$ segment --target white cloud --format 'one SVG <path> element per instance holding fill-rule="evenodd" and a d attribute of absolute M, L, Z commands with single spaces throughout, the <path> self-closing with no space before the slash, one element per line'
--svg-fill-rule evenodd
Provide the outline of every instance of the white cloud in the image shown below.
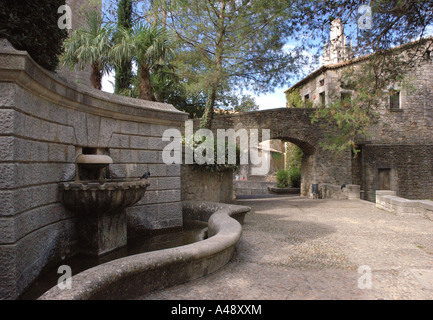
<path fill-rule="evenodd" d="M 108 74 L 103 76 L 102 81 L 102 91 L 108 92 L 110 93 L 114 93 L 115 74 L 114 70 L 108 73 L 110 74 Z"/>
<path fill-rule="evenodd" d="M 433 26 L 431 25 L 430 25 L 426 27 L 425 32 L 425 36 L 433 36 Z"/>
<path fill-rule="evenodd" d="M 284 90 L 288 88 L 282 89 L 284 88 L 279 88 L 273 93 L 258 96 L 254 94 L 251 95 L 256 99 L 256 103 L 259 105 L 259 109 L 262 110 L 278 108 L 285 108 L 286 106 L 286 99 L 284 91 Z"/>

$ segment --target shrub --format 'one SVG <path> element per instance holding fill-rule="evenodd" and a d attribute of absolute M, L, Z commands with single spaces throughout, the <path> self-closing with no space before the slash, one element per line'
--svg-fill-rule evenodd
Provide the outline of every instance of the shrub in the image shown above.
<path fill-rule="evenodd" d="M 276 175 L 277 183 L 277 187 L 282 188 L 287 188 L 289 185 L 289 178 L 288 171 L 283 169 L 281 169 L 277 171 Z"/>
<path fill-rule="evenodd" d="M 301 183 L 301 171 L 299 168 L 295 167 L 291 167 L 288 171 L 288 175 L 290 183 L 291 186 L 295 188 L 299 188 Z"/>
<path fill-rule="evenodd" d="M 213 154 L 207 155 L 203 151 L 203 157 L 213 157 L 214 164 L 209 164 L 205 163 L 203 164 L 199 164 L 194 161 L 193 165 L 195 169 L 206 170 L 214 172 L 222 172 L 230 170 L 234 172 L 238 171 L 240 164 L 240 147 L 236 144 L 234 147 L 236 151 L 235 160 L 235 164 L 230 164 L 229 157 L 229 151 L 227 151 L 233 147 L 227 140 L 222 141 L 218 141 L 218 139 L 214 139 L 213 144 Z M 204 136 L 202 142 L 193 141 L 193 136 L 188 137 L 190 138 L 183 137 L 183 143 L 185 148 L 191 148 L 194 150 L 201 146 L 205 146 L 212 142 L 211 139 L 209 143 Z M 225 154 L 224 164 L 218 164 L 218 146 L 223 146 Z"/>
<path fill-rule="evenodd" d="M 58 64 L 58 57 L 62 51 L 62 44 L 67 35 L 66 29 L 62 30 L 58 28 L 58 19 L 62 16 L 57 13 L 59 7 L 65 4 L 65 0 L 2 0 L 0 3 L 0 38 L 5 38 L 18 50 L 25 50 L 36 62 L 47 70 L 54 71 Z"/>

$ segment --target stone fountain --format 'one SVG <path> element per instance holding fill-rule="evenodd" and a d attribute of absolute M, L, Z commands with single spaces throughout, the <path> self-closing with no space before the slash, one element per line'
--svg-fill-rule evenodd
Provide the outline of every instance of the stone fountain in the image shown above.
<path fill-rule="evenodd" d="M 148 179 L 131 178 L 115 179 L 106 179 L 108 166 L 114 162 L 109 156 L 96 154 L 81 154 L 76 158 L 75 181 L 61 182 L 59 186 L 62 193 L 62 200 L 65 207 L 77 214 L 77 220 L 80 251 L 84 254 L 95 256 L 100 256 L 127 245 L 127 222 L 125 209 L 137 203 L 144 195 L 149 184 Z"/>

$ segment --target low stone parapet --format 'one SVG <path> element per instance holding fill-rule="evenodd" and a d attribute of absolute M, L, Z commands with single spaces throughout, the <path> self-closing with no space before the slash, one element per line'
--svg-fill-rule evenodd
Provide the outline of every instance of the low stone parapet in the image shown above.
<path fill-rule="evenodd" d="M 236 195 L 264 195 L 269 194 L 269 192 L 268 188 L 275 185 L 275 182 L 269 182 L 253 181 L 235 180 L 234 179 L 233 184 L 234 191 Z"/>
<path fill-rule="evenodd" d="M 427 200 L 411 200 L 403 198 L 396 196 L 396 191 L 386 190 L 376 190 L 376 207 L 383 210 L 390 212 L 399 216 L 403 216 L 410 217 L 414 216 L 423 217 L 433 221 L 433 201 Z"/>
<path fill-rule="evenodd" d="M 181 178 L 182 182 L 181 197 L 183 201 L 205 201 L 227 203 L 233 203 L 234 198 L 233 185 L 233 170 L 215 171 L 207 170 L 198 166 L 190 165 L 181 165 Z"/>
<path fill-rule="evenodd" d="M 343 186 L 334 184 L 323 183 L 319 185 L 319 197 L 323 199 L 360 199 L 360 193 L 361 193 L 359 185 L 348 184 Z"/>

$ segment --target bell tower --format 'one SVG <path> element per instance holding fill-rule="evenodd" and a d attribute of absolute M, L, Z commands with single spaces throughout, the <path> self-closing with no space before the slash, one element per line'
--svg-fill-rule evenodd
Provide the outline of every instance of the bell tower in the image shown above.
<path fill-rule="evenodd" d="M 342 22 L 339 18 L 332 21 L 331 25 L 329 43 L 325 43 L 323 57 L 323 64 L 334 64 L 350 59 L 350 49 L 347 44 L 347 40 L 344 31 L 344 27 Z"/>

